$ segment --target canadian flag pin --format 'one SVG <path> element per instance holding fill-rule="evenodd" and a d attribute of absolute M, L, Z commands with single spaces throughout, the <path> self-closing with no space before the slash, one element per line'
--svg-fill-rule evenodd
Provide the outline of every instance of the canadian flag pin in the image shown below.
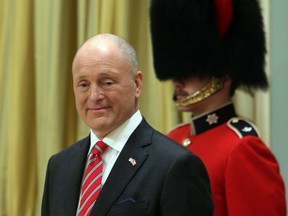
<path fill-rule="evenodd" d="M 131 158 L 130 157 L 128 161 L 131 163 L 131 164 L 133 167 L 137 165 L 137 163 L 135 159 Z"/>

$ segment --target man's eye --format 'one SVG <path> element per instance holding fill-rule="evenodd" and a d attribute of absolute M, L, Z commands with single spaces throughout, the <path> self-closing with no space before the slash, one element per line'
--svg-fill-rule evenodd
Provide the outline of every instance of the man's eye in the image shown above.
<path fill-rule="evenodd" d="M 105 81 L 101 84 L 105 87 L 108 87 L 114 84 L 114 82 L 110 80 L 109 81 Z"/>
<path fill-rule="evenodd" d="M 79 83 L 79 85 L 80 88 L 85 88 L 89 87 L 89 84 L 86 82 L 83 82 Z"/>
<path fill-rule="evenodd" d="M 112 85 L 112 82 L 105 82 L 104 85 Z"/>

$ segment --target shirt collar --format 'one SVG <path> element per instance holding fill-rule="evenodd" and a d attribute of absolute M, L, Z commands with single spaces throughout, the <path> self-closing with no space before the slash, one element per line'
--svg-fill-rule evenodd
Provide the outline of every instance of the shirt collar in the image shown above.
<path fill-rule="evenodd" d="M 142 116 L 140 110 L 137 110 L 132 116 L 121 125 L 105 137 L 102 141 L 112 148 L 119 152 L 122 150 L 125 144 L 131 135 L 140 123 L 142 120 Z M 96 142 L 100 140 L 95 134 L 91 128 L 90 130 L 90 146 L 89 153 L 91 150 Z"/>

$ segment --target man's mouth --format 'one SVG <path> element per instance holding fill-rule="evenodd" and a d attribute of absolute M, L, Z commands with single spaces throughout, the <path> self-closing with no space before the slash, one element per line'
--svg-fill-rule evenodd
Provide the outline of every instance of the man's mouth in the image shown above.
<path fill-rule="evenodd" d="M 175 91 L 173 95 L 173 100 L 175 101 L 183 99 L 187 97 L 188 95 L 189 97 L 189 94 L 183 91 Z"/>
<path fill-rule="evenodd" d="M 105 110 L 109 107 L 91 107 L 87 109 L 90 111 L 95 112 L 100 112 Z"/>

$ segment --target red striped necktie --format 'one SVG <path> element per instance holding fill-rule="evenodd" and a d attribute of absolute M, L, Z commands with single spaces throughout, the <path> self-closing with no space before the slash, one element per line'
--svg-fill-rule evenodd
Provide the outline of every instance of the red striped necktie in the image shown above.
<path fill-rule="evenodd" d="M 101 183 L 102 181 L 102 177 L 103 163 L 101 158 L 101 154 L 105 151 L 107 147 L 105 143 L 101 141 L 98 141 L 93 148 L 91 153 L 89 157 L 88 164 L 84 174 L 84 178 L 81 190 L 79 207 L 77 213 L 78 216 L 89 216 L 91 212 L 92 208 L 100 193 L 102 185 Z"/>

